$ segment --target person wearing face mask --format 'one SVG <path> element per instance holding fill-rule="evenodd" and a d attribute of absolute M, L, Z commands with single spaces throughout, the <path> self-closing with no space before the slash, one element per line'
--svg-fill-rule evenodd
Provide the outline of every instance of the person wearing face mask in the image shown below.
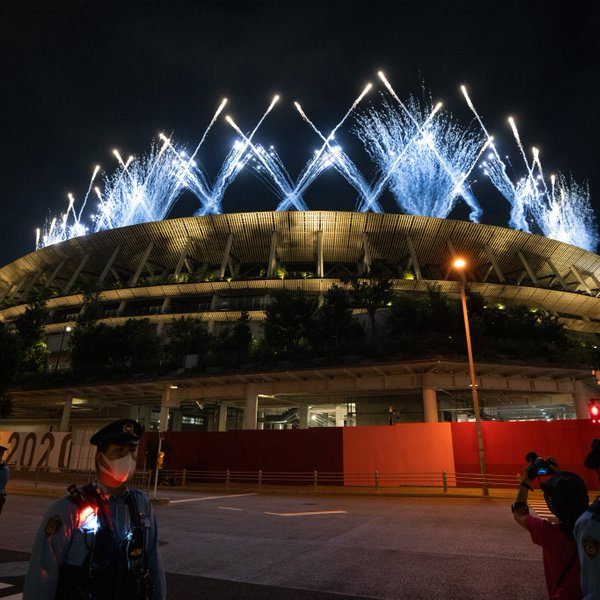
<path fill-rule="evenodd" d="M 149 499 L 140 491 L 127 485 L 136 468 L 137 445 L 143 432 L 142 426 L 132 419 L 121 419 L 106 426 L 92 436 L 89 442 L 97 447 L 96 460 L 97 479 L 82 487 L 69 486 L 69 495 L 55 502 L 47 512 L 36 537 L 24 586 L 23 600 L 73 600 L 77 599 L 104 600 L 164 600 L 166 594 L 165 575 L 158 544 L 156 520 Z"/>

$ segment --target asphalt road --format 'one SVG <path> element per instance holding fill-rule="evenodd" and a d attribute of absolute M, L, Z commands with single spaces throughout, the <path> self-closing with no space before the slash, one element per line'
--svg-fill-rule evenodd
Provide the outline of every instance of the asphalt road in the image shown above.
<path fill-rule="evenodd" d="M 171 494 L 174 503 L 156 508 L 160 528 L 159 539 L 167 571 L 168 599 L 178 600 L 199 598 L 215 600 L 234 598 L 253 600 L 340 600 L 344 598 L 417 599 L 485 599 L 543 599 L 546 595 L 540 549 L 532 544 L 527 533 L 514 523 L 506 501 L 476 499 L 269 495 Z M 43 513 L 54 500 L 47 497 L 10 496 L 0 517 L 0 599 L 18 600 L 32 542 Z"/>

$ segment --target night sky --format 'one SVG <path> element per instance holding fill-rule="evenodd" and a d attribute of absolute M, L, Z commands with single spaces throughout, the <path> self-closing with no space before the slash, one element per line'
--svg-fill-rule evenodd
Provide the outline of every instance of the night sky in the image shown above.
<path fill-rule="evenodd" d="M 402 98 L 420 92 L 421 82 L 455 115 L 469 117 L 458 88 L 464 82 L 489 128 L 505 151 L 518 158 L 505 117 L 514 115 L 527 148 L 539 147 L 547 174 L 558 169 L 580 181 L 589 180 L 594 205 L 600 210 L 600 152 L 598 111 L 600 84 L 600 5 L 596 2 L 484 1 L 351 1 L 347 0 L 211 2 L 173 0 L 136 2 L 3 0 L 0 9 L 2 73 L 2 146 L 0 208 L 0 266 L 34 249 L 35 227 L 42 225 L 49 212 L 57 214 L 65 209 L 67 191 L 82 199 L 94 164 L 110 172 L 117 166 L 111 150 L 118 147 L 125 156 L 146 151 L 159 132 L 166 132 L 193 148 L 223 96 L 229 97 L 228 111 L 245 130 L 252 127 L 276 92 L 283 97 L 256 139 L 275 146 L 294 177 L 319 143 L 291 105 L 298 99 L 311 117 L 326 133 L 336 123 L 368 81 L 378 84 L 375 73 L 382 68 Z M 242 174 L 224 198 L 226 211 L 271 210 L 278 204 L 274 195 L 247 172 Z M 306 198 L 310 208 L 352 210 L 357 196 L 333 170 L 315 183 Z M 223 121 L 214 128 L 200 156 L 213 175 L 236 135 Z M 473 185 L 485 208 L 483 222 L 506 223 L 507 203 Z M 339 137 L 346 150 L 368 176 L 372 166 L 347 129 Z M 175 216 L 192 215 L 197 203 L 185 195 L 175 210 Z"/>

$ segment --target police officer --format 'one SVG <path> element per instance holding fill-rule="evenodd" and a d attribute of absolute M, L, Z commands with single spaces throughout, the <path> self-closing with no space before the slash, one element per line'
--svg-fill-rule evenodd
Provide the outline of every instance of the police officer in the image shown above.
<path fill-rule="evenodd" d="M 6 462 L 3 458 L 3 456 L 7 449 L 7 447 L 3 445 L 0 445 L 0 515 L 3 507 L 6 500 L 6 487 L 9 477 L 9 468 Z"/>
<path fill-rule="evenodd" d="M 591 505 L 588 510 L 583 513 L 576 523 L 574 532 L 578 547 L 581 570 L 581 583 L 584 600 L 600 600 L 600 496 Z M 600 480 L 600 439 L 593 439 L 591 450 L 585 459 L 584 467 L 595 470 Z"/>
<path fill-rule="evenodd" d="M 31 560 L 24 586 L 24 600 L 73 600 L 77 599 L 102 600 L 163 600 L 165 596 L 165 575 L 158 545 L 156 520 L 149 499 L 137 489 L 127 487 L 127 481 L 136 469 L 137 445 L 143 431 L 142 426 L 134 420 L 123 419 L 111 423 L 93 435 L 89 442 L 97 447 L 96 460 L 97 479 L 81 488 L 69 486 L 69 495 L 55 502 L 45 516 L 34 543 Z"/>

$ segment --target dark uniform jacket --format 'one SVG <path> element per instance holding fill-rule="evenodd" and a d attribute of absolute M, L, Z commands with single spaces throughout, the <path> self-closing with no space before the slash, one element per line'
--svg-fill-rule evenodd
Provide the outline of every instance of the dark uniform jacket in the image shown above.
<path fill-rule="evenodd" d="M 25 582 L 23 600 L 56 600 L 58 586 L 64 584 L 65 573 L 87 573 L 91 548 L 95 547 L 102 521 L 93 511 L 83 515 L 81 508 L 68 496 L 56 501 L 47 512 L 34 543 L 31 560 Z M 132 536 L 132 523 L 127 498 L 129 494 L 133 497 L 145 529 L 145 558 L 152 584 L 151 600 L 165 600 L 165 580 L 164 569 L 158 545 L 156 520 L 149 499 L 137 489 L 126 488 L 118 497 L 113 496 L 96 481 L 94 487 L 100 500 L 104 505 L 106 520 L 110 520 L 113 544 L 119 554 L 118 560 L 122 564 L 123 549 Z M 109 585 L 109 590 L 123 589 L 122 576 L 117 576 Z M 108 551 L 95 548 L 96 562 L 108 557 L 99 556 Z M 118 598 L 116 592 L 105 597 Z"/>

